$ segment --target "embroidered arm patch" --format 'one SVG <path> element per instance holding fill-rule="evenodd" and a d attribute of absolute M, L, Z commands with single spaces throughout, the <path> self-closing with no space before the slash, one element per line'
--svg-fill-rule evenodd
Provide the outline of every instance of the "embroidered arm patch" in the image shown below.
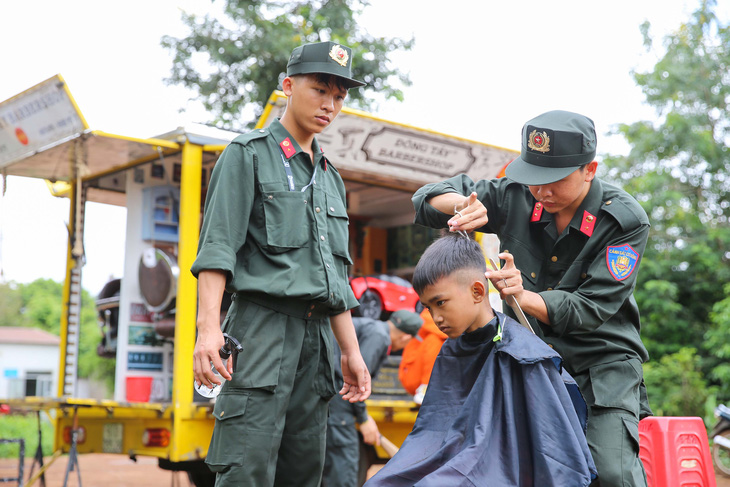
<path fill-rule="evenodd" d="M 623 245 L 619 246 L 608 246 L 606 257 L 608 269 L 611 274 L 616 280 L 621 281 L 629 277 L 637 266 L 639 255 L 630 245 Z"/>

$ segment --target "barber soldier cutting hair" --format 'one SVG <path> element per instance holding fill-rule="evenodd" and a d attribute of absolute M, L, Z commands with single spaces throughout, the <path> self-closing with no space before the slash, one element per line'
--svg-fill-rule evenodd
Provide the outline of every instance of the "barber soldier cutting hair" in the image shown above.
<path fill-rule="evenodd" d="M 413 197 L 417 223 L 436 228 L 448 227 L 451 231 L 478 231 L 496 234 L 500 240 L 501 270 L 485 273 L 503 297 L 513 296 L 527 315 L 535 332 L 562 355 L 567 370 L 575 378 L 589 406 L 587 440 L 598 471 L 598 478 L 590 485 L 603 487 L 646 486 L 646 476 L 639 457 L 638 420 L 651 414 L 643 381 L 642 364 L 649 358 L 641 339 L 639 312 L 633 296 L 639 263 L 646 246 L 649 229 L 648 217 L 636 200 L 625 192 L 597 178 L 596 145 L 597 140 L 593 121 L 585 116 L 565 111 L 549 111 L 527 122 L 522 131 L 521 154 L 506 168 L 506 178 L 473 182 L 466 174 L 420 188 Z"/>

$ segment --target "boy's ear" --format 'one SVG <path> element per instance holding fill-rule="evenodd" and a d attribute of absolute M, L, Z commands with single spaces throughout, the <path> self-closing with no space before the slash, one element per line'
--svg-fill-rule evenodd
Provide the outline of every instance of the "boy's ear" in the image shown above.
<path fill-rule="evenodd" d="M 475 303 L 480 303 L 484 300 L 488 293 L 488 289 L 485 283 L 481 281 L 477 280 L 472 283 L 471 288 L 472 298 Z"/>

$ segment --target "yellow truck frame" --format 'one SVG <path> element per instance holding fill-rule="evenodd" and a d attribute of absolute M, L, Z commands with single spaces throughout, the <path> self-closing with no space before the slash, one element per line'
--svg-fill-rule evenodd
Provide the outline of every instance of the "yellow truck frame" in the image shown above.
<path fill-rule="evenodd" d="M 82 122 L 83 128 L 73 135 L 4 165 L 5 174 L 47 179 L 52 194 L 70 199 L 69 233 L 60 338 L 61 344 L 57 398 L 29 398 L 7 401 L 13 408 L 49 412 L 55 425 L 54 450 L 65 453 L 117 453 L 135 457 L 141 455 L 158 457 L 163 468 L 189 471 L 200 474 L 214 425 L 213 404 L 193 401 L 193 355 L 197 300 L 197 280 L 188 272 L 196 256 L 201 208 L 201 175 L 204 162 L 215 161 L 228 142 L 202 143 L 181 130 L 157 138 L 139 139 L 89 129 L 62 77 L 58 75 L 43 83 L 55 83 L 62 87 Z M 179 163 L 181 167 L 179 213 L 178 265 L 182 270 L 177 281 L 172 388 L 172 397 L 169 403 L 135 403 L 77 398 L 72 393 L 75 380 L 74 358 L 78 329 L 73 326 L 80 293 L 84 205 L 87 200 L 120 204 L 125 197 L 99 190 L 94 184 L 102 179 L 155 161 L 161 158 Z M 399 446 L 412 428 L 418 412 L 413 401 L 393 399 L 375 400 L 368 401 L 369 414 L 376 420 L 382 433 Z M 421 184 L 374 179 L 369 181 L 354 176 L 354 180 L 411 193 Z M 261 127 L 274 110 L 282 108 L 283 94 L 274 92 L 257 127 Z M 381 120 L 362 112 L 345 108 L 343 112 L 377 122 Z M 496 148 L 504 152 L 503 163 L 516 155 L 512 151 Z M 483 143 L 453 138 L 464 144 L 486 147 Z M 437 133 L 394 123 L 406 129 Z M 378 457 L 387 458 L 386 452 L 378 448 Z M 394 382 L 392 372 L 382 380 Z M 198 480 L 195 485 L 205 485 L 208 480 Z"/>

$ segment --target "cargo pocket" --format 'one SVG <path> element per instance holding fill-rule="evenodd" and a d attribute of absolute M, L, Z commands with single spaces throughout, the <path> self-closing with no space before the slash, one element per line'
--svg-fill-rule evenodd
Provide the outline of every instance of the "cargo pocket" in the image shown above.
<path fill-rule="evenodd" d="M 334 360 L 333 346 L 331 341 L 332 337 L 329 326 L 324 324 L 319 326 L 319 334 L 320 352 L 317 378 L 315 381 L 315 390 L 324 400 L 329 401 L 338 391 L 337 386 L 334 380 L 334 370 L 333 366 Z"/>
<path fill-rule="evenodd" d="M 307 247 L 310 235 L 310 220 L 307 216 L 307 194 L 297 191 L 278 191 L 276 192 L 262 192 L 262 196 L 266 230 L 266 239 L 267 249 L 274 253 L 282 253 L 293 249 Z"/>
<path fill-rule="evenodd" d="M 327 194 L 327 198 L 328 232 L 330 246 L 333 254 L 341 258 L 349 265 L 353 265 L 348 249 L 349 235 L 348 225 L 349 221 L 345 205 L 339 197 L 333 195 Z"/>
<path fill-rule="evenodd" d="M 216 422 L 207 456 L 206 462 L 212 472 L 221 472 L 232 466 L 242 466 L 244 460 L 245 442 L 245 429 L 244 415 L 249 395 L 240 393 L 232 394 L 222 393 L 217 397 L 213 413 Z"/>
<path fill-rule="evenodd" d="M 624 444 L 621 452 L 621 461 L 623 476 L 623 485 L 629 485 L 633 486 L 642 485 L 647 485 L 646 474 L 640 459 L 640 449 L 638 427 L 638 421 L 635 422 L 627 418 L 622 418 L 624 429 Z"/>
<path fill-rule="evenodd" d="M 594 406 L 604 408 L 618 408 L 629 412 L 638 418 L 639 412 L 639 386 L 641 382 L 641 375 L 637 370 L 637 365 L 640 371 L 641 364 L 638 360 L 632 359 L 594 366 L 589 369 L 591 387 L 594 398 Z"/>
<path fill-rule="evenodd" d="M 242 345 L 244 350 L 238 357 L 236 372 L 232 375 L 232 379 L 225 384 L 234 388 L 258 388 L 273 392 L 277 386 L 283 353 L 284 343 L 281 332 L 284 321 L 281 315 L 272 310 L 238 297 L 236 298 L 237 309 L 233 320 L 229 325 L 231 335 L 236 337 Z"/>

